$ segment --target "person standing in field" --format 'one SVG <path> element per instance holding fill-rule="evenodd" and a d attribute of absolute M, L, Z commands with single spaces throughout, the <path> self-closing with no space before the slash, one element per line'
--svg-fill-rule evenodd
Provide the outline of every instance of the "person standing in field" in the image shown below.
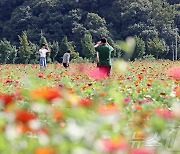
<path fill-rule="evenodd" d="M 46 61 L 46 53 L 50 52 L 50 50 L 47 46 L 46 44 L 42 44 L 41 47 L 40 51 L 39 49 L 40 59 L 40 68 L 43 69 L 41 68 L 46 68 L 46 64 L 47 66 Z"/>
<path fill-rule="evenodd" d="M 69 66 L 70 60 L 70 56 L 71 50 L 67 50 L 65 54 L 63 56 L 63 66 L 66 68 L 70 67 Z"/>
<path fill-rule="evenodd" d="M 108 76 L 110 75 L 111 67 L 112 64 L 111 59 L 111 54 L 113 50 L 114 50 L 112 46 L 108 45 L 110 44 L 108 43 L 106 38 L 102 38 L 100 42 L 99 42 L 95 45 L 95 49 L 97 53 L 97 66 L 99 69 L 99 71 L 107 75 Z"/>

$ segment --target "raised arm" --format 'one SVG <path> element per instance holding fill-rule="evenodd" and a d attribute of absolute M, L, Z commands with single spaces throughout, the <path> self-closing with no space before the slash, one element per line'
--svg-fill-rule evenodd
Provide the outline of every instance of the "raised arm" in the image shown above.
<path fill-rule="evenodd" d="M 96 62 L 99 63 L 99 52 L 97 52 Z"/>

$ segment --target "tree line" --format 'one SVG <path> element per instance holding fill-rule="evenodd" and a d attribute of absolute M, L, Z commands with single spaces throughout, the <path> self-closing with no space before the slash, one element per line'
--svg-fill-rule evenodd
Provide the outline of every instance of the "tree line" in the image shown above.
<path fill-rule="evenodd" d="M 46 38 L 52 51 L 51 55 L 49 55 L 49 61 L 59 60 L 64 52 L 62 42 L 65 41 L 69 48 L 73 49 L 75 57 L 79 57 L 80 56 L 84 58 L 93 59 L 94 53 L 93 42 L 97 42 L 102 37 L 106 37 L 111 45 L 115 48 L 113 55 L 115 58 L 124 55 L 120 48 L 116 45 L 116 41 L 120 40 L 124 40 L 129 36 L 133 36 L 137 43 L 135 51 L 131 59 L 140 58 L 150 55 L 156 58 L 167 58 L 171 60 L 175 44 L 176 33 L 175 28 L 180 29 L 180 9 L 179 0 L 97 0 L 46 0 L 0 0 L 0 54 L 4 64 L 13 62 L 18 63 L 33 63 L 37 61 L 38 54 L 38 50 L 42 36 Z M 179 32 L 177 38 L 179 43 L 180 38 Z M 178 46 L 179 53 L 180 47 Z M 27 38 L 25 40 L 25 34 Z"/>

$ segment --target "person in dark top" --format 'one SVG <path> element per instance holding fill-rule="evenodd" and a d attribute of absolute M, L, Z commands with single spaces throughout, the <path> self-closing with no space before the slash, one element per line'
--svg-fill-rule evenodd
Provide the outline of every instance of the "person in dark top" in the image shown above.
<path fill-rule="evenodd" d="M 102 72 L 109 76 L 110 74 L 112 62 L 111 61 L 111 54 L 113 50 L 114 50 L 112 46 L 108 45 L 110 44 L 108 43 L 106 38 L 102 38 L 100 42 L 99 42 L 95 45 L 95 49 L 97 53 L 97 67 L 99 68 L 100 72 Z"/>
<path fill-rule="evenodd" d="M 71 50 L 67 50 L 65 54 L 63 56 L 63 66 L 66 68 L 70 67 L 69 66 L 70 60 L 70 56 Z"/>

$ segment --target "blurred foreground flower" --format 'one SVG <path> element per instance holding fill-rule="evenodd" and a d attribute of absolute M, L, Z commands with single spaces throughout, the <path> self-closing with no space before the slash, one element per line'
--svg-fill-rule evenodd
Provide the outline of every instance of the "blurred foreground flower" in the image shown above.
<path fill-rule="evenodd" d="M 170 71 L 169 76 L 177 80 L 180 80 L 180 67 L 173 67 L 175 68 L 171 68 Z"/>
<path fill-rule="evenodd" d="M 92 68 L 94 69 L 90 69 L 86 71 L 86 74 L 92 78 L 95 79 L 100 79 L 108 77 L 107 76 L 107 70 L 106 69 L 102 69 L 100 70 L 97 68 Z"/>
<path fill-rule="evenodd" d="M 178 86 L 177 85 L 174 89 L 174 90 L 176 94 L 176 96 L 180 98 L 180 87 Z"/>
<path fill-rule="evenodd" d="M 60 92 L 58 88 L 48 87 L 40 87 L 42 88 L 38 88 L 36 89 L 31 91 L 30 96 L 31 94 L 32 99 L 38 100 L 41 99 L 45 99 L 47 101 L 52 101 L 53 99 L 60 98 L 61 96 Z"/>
<path fill-rule="evenodd" d="M 124 61 L 118 61 L 114 62 L 114 68 L 118 73 L 123 74 L 126 72 L 127 72 L 128 68 L 128 63 Z"/>
<path fill-rule="evenodd" d="M 172 119 L 174 117 L 171 111 L 167 109 L 155 109 L 155 114 L 159 116 L 164 119 Z"/>
<path fill-rule="evenodd" d="M 93 105 L 93 101 L 89 98 L 83 98 L 79 101 L 79 105 L 83 107 L 89 107 Z"/>
<path fill-rule="evenodd" d="M 56 154 L 56 150 L 52 147 L 40 147 L 37 149 L 36 150 L 34 154 Z"/>
<path fill-rule="evenodd" d="M 137 149 L 133 149 L 131 152 L 131 154 L 155 154 L 155 151 L 153 149 L 147 148 L 141 148 Z"/>
<path fill-rule="evenodd" d="M 128 145 L 128 144 L 124 139 L 120 137 L 115 137 L 117 138 L 109 139 L 103 139 L 102 141 L 104 150 L 108 152 L 118 151 L 123 150 L 127 150 L 129 146 Z"/>
<path fill-rule="evenodd" d="M 26 123 L 37 118 L 37 115 L 33 114 L 35 113 L 31 113 L 28 111 L 24 110 L 20 110 L 16 112 L 16 120 L 20 122 Z"/>
<path fill-rule="evenodd" d="M 13 103 L 14 99 L 13 101 L 13 96 L 8 94 L 0 93 L 0 102 L 1 102 L 6 106 L 12 103 Z"/>
<path fill-rule="evenodd" d="M 101 114 L 108 115 L 109 114 L 113 114 L 119 112 L 119 108 L 114 104 L 108 104 L 106 105 L 99 105 L 98 108 L 98 112 Z"/>

